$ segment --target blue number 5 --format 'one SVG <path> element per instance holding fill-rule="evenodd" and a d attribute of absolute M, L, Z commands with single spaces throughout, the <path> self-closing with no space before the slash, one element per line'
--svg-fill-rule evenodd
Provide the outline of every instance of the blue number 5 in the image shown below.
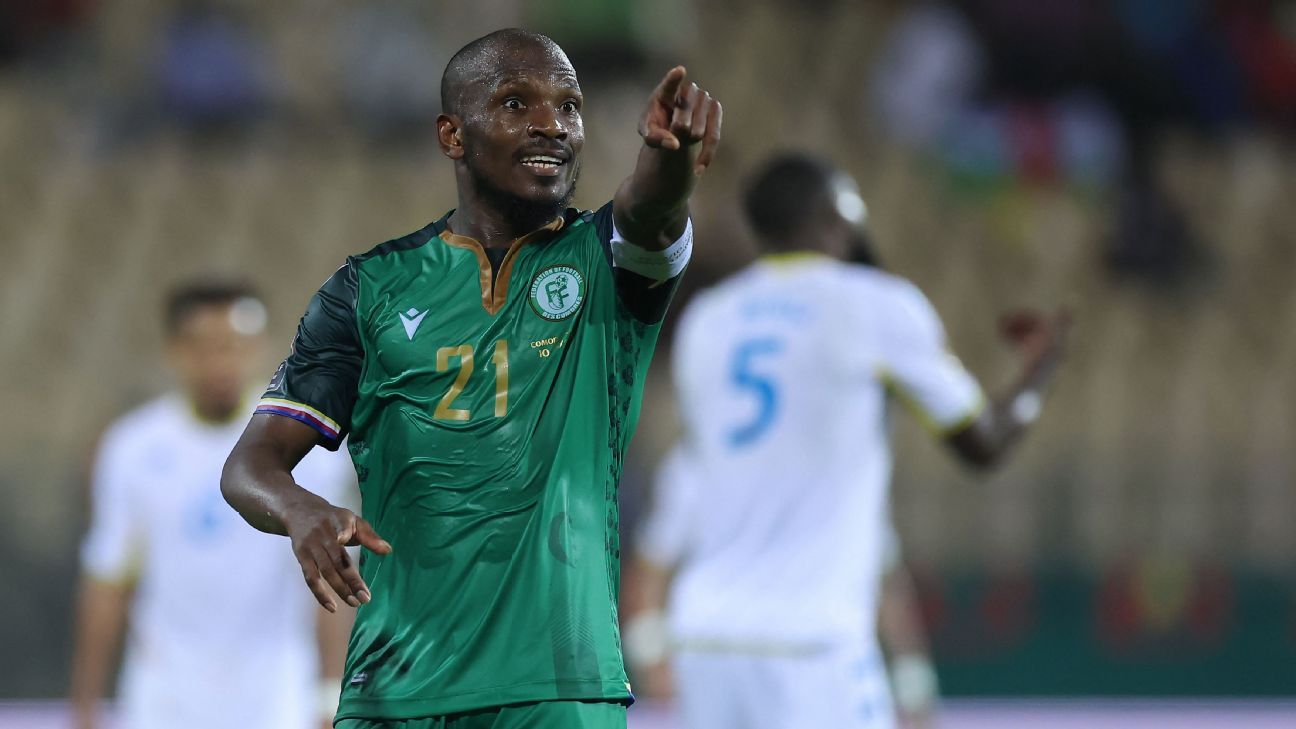
<path fill-rule="evenodd" d="M 732 447 L 744 447 L 754 442 L 768 430 L 777 414 L 779 404 L 778 389 L 770 378 L 753 371 L 754 362 L 761 357 L 779 353 L 783 344 L 776 339 L 764 338 L 748 340 L 740 344 L 735 353 L 730 371 L 732 385 L 756 398 L 757 412 L 750 421 L 732 430 L 729 434 L 729 442 Z"/>

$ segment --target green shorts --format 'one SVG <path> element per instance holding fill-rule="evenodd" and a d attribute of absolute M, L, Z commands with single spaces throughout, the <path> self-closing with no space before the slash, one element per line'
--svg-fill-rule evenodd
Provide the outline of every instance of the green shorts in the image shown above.
<path fill-rule="evenodd" d="M 625 704 L 606 701 L 580 701 L 564 700 L 521 704 L 429 718 L 389 720 L 343 719 L 335 724 L 336 729 L 627 729 L 627 708 Z"/>

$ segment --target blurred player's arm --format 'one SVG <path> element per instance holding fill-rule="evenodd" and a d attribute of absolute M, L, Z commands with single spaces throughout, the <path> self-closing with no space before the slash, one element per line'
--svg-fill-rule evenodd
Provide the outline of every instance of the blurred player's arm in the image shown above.
<path fill-rule="evenodd" d="M 70 695 L 76 729 L 91 729 L 97 725 L 96 718 L 99 704 L 104 694 L 125 629 L 127 613 L 132 591 L 129 584 L 107 581 L 86 575 L 81 578 L 76 613 L 75 645 L 72 662 L 71 688 Z"/>
<path fill-rule="evenodd" d="M 661 565 L 637 552 L 627 570 L 622 592 L 622 609 L 626 615 L 623 631 L 623 645 L 626 659 L 630 666 L 637 695 L 655 699 L 667 699 L 674 695 L 673 682 L 668 662 L 669 650 L 667 623 L 665 615 L 666 600 L 672 577 L 672 569 Z"/>
<path fill-rule="evenodd" d="M 948 435 L 947 442 L 963 461 L 980 466 L 992 466 L 1000 461 L 1041 413 L 1044 396 L 1063 359 L 1070 323 L 1069 313 L 1065 310 L 1049 318 L 1029 313 L 1018 313 L 1005 318 L 1003 329 L 1006 338 L 1015 345 L 1022 359 L 1022 369 L 1014 386 L 983 409 L 967 426 Z"/>
<path fill-rule="evenodd" d="M 666 608 L 675 568 L 688 552 L 694 503 L 696 473 L 683 448 L 677 445 L 662 462 L 655 477 L 651 509 L 638 530 L 635 549 L 622 588 L 623 646 L 636 683 L 636 693 L 653 698 L 665 699 L 673 695 L 673 681 L 668 662 L 670 649 Z"/>
<path fill-rule="evenodd" d="M 316 611 L 316 635 L 319 664 L 318 702 L 322 729 L 331 729 L 340 699 L 347 646 L 356 615 L 352 610 L 340 610 L 335 613 Z M 334 456 L 334 463 L 339 463 L 333 490 L 327 493 L 328 498 L 337 505 L 359 511 L 360 501 L 354 469 L 349 459 Z M 349 557 L 354 560 L 358 558 L 358 549 L 348 547 Z"/>
<path fill-rule="evenodd" d="M 227 502 L 254 527 L 264 532 L 288 536 L 306 583 L 320 604 L 332 613 L 338 609 L 332 595 L 355 607 L 370 600 L 370 592 L 345 546 L 362 546 L 378 554 L 388 554 L 392 547 L 375 533 L 370 525 L 351 510 L 335 505 L 295 483 L 292 470 L 316 444 L 336 451 L 345 437 L 364 359 L 355 313 L 358 285 L 355 264 L 350 259 L 329 278 L 311 300 L 301 321 L 290 353 L 273 378 L 254 415 L 227 460 L 221 478 L 221 490 Z"/>
<path fill-rule="evenodd" d="M 349 610 L 341 610 L 335 613 L 317 611 L 316 636 L 319 655 L 320 673 L 318 696 L 321 727 L 327 729 L 332 726 L 340 698 L 342 679 L 349 634 L 354 621 L 355 613 Z"/>
<path fill-rule="evenodd" d="M 1050 318 L 1024 313 L 1005 317 L 1003 333 L 1018 348 L 1023 366 L 1014 386 L 988 404 L 979 384 L 948 348 L 942 323 L 928 300 L 917 288 L 907 284 L 897 290 L 887 315 L 873 317 L 881 332 L 882 361 L 877 365 L 882 382 L 934 433 L 946 441 L 963 462 L 984 467 L 994 465 L 1007 453 L 1041 412 L 1044 396 L 1061 363 L 1070 326 L 1070 316 L 1065 310 Z"/>
<path fill-rule="evenodd" d="M 933 725 L 935 708 L 939 697 L 938 680 L 931 658 L 927 636 L 913 579 L 900 555 L 898 538 L 892 530 L 888 547 L 887 568 L 883 576 L 878 615 L 879 640 L 888 660 L 890 676 L 898 712 L 906 729 L 924 729 Z"/>
<path fill-rule="evenodd" d="M 127 436 L 121 430 L 111 430 L 105 437 L 98 450 L 90 480 L 91 506 L 90 526 L 80 549 L 81 573 L 76 607 L 70 692 L 75 728 L 84 729 L 95 727 L 99 703 L 104 696 L 125 632 L 136 572 L 143 557 L 144 543 L 143 512 L 133 500 L 136 480 Z"/>
<path fill-rule="evenodd" d="M 644 141 L 634 171 L 620 186 L 614 197 L 615 228 L 631 243 L 651 251 L 665 250 L 684 235 L 688 221 L 688 201 L 700 175 L 712 161 L 720 139 L 722 110 L 720 104 L 696 84 L 688 81 L 683 66 L 671 69 L 653 92 L 639 125 L 639 131 Z"/>

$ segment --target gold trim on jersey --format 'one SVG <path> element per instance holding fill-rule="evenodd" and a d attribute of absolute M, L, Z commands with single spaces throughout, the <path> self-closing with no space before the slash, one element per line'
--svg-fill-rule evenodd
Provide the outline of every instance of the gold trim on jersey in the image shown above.
<path fill-rule="evenodd" d="M 446 244 L 473 252 L 476 256 L 479 264 L 479 279 L 482 292 L 482 305 L 491 316 L 497 314 L 507 300 L 507 295 L 513 264 L 520 248 L 546 234 L 560 231 L 566 223 L 564 217 L 560 216 L 548 224 L 513 241 L 500 264 L 498 275 L 492 277 L 492 266 L 481 243 L 475 239 L 454 233 L 447 227 L 439 236 Z"/>
<path fill-rule="evenodd" d="M 792 251 L 794 252 L 770 253 L 759 256 L 758 261 L 776 266 L 781 266 L 811 262 L 835 260 L 823 253 L 815 251 Z"/>

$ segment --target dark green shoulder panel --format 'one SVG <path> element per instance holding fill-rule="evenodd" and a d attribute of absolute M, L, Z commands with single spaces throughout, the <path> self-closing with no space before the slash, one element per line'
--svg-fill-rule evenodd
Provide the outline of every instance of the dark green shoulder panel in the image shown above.
<path fill-rule="evenodd" d="M 411 250 L 426 244 L 441 233 L 445 228 L 445 221 L 449 216 L 449 212 L 445 216 L 419 230 L 404 236 L 387 241 L 378 245 L 364 253 L 353 257 L 356 263 L 362 263 L 370 259 L 391 253 Z"/>

